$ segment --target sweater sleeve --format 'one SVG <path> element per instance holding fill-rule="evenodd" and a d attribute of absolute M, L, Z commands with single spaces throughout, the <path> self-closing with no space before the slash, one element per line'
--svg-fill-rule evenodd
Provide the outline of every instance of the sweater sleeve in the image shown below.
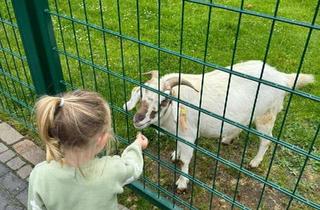
<path fill-rule="evenodd" d="M 120 159 L 119 168 L 119 177 L 120 185 L 123 186 L 132 182 L 137 179 L 138 179 L 142 172 L 143 168 L 143 159 L 141 146 L 138 143 L 134 142 L 125 149 L 122 154 Z"/>
<path fill-rule="evenodd" d="M 28 190 L 28 210 L 46 210 L 46 208 L 38 192 L 37 183 L 40 183 L 36 180 L 37 178 L 36 170 L 33 170 L 31 174 L 30 174 Z"/>

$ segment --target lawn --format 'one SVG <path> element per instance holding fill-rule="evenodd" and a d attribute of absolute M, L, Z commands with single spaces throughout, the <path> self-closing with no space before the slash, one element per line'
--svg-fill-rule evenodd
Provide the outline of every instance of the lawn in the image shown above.
<path fill-rule="evenodd" d="M 161 75 L 181 70 L 182 73 L 202 73 L 203 65 L 185 58 L 179 60 L 179 57 L 144 45 L 146 43 L 155 47 L 159 46 L 171 52 L 176 52 L 223 67 L 232 64 L 236 33 L 238 29 L 239 13 L 217 8 L 209 10 L 208 6 L 185 1 L 183 11 L 181 1 L 162 0 L 159 8 L 158 1 L 150 0 L 138 0 L 139 11 L 137 11 L 137 1 L 112 0 L 102 1 L 49 0 L 51 14 L 65 81 L 68 88 L 82 88 L 99 91 L 113 106 L 114 127 L 116 135 L 121 136 L 120 150 L 124 147 L 125 143 L 133 140 L 136 132 L 132 124 L 131 117 L 126 116 L 121 107 L 127 99 L 134 85 L 109 74 L 105 71 L 111 71 L 139 81 L 141 72 L 158 69 Z M 292 73 L 297 72 L 308 34 L 309 28 L 276 21 L 271 39 L 266 62 L 283 72 Z M 293 95 L 280 138 L 286 142 L 308 151 L 311 142 L 320 123 L 320 107 L 318 102 L 299 96 Z M 243 13 L 238 33 L 237 46 L 234 56 L 234 63 L 249 60 L 263 60 L 266 53 L 272 20 Z M 292 192 L 299 176 L 305 157 L 278 145 L 270 174 L 268 179 Z M 320 97 L 320 49 L 320 30 L 313 30 L 300 72 L 316 75 L 316 82 L 301 89 L 310 94 Z M 316 203 L 320 204 L 320 162 L 309 160 L 297 190 L 298 194 Z M 290 0 L 280 2 L 277 16 L 304 22 L 310 23 L 314 14 L 317 1 Z M 174 172 L 145 156 L 146 161 L 144 175 L 147 179 L 159 185 L 170 192 L 174 193 Z M 248 176 L 241 174 L 236 200 L 250 208 L 256 208 L 261 194 L 262 184 Z M 145 134 L 151 141 L 147 152 L 169 163 L 170 152 L 175 149 L 175 140 L 166 136 L 159 137 L 153 129 L 144 129 Z M 238 171 L 219 163 L 217 170 L 215 189 L 233 198 L 238 175 Z M 212 186 L 213 178 L 216 162 L 207 156 L 198 152 L 196 166 L 190 165 L 190 174 L 208 186 Z M 211 201 L 211 193 L 195 183 L 191 194 L 191 182 L 186 193 L 176 195 L 188 203 L 192 201 L 195 208 L 208 209 Z M 267 187 L 262 197 L 261 209 L 284 209 L 290 199 L 275 189 Z M 247 133 L 242 132 L 239 138 L 230 146 L 221 146 L 220 156 L 237 164 L 240 163 Z M 243 5 L 244 9 L 273 16 L 275 7 L 275 1 L 246 0 Z M 151 209 L 152 205 L 128 190 L 120 198 L 120 202 L 134 209 Z M 257 136 L 250 134 L 244 164 L 245 169 L 256 153 L 259 141 Z M 274 144 L 268 151 L 262 164 L 258 169 L 251 170 L 258 175 L 266 177 L 273 150 Z M 218 139 L 206 139 L 202 138 L 198 140 L 200 146 L 216 154 L 218 146 Z M 273 137 L 278 137 L 289 99 L 289 95 L 285 101 L 283 110 L 278 116 L 273 133 Z M 213 196 L 212 204 L 217 209 L 229 209 L 231 204 L 217 196 Z M 214 2 L 239 9 L 241 2 L 234 0 L 221 0 Z M 1 53 L 0 60 L 4 69 L 15 69 L 10 59 L 7 65 Z M 294 200 L 291 209 L 306 209 L 311 208 Z M 6 36 L 0 32 L 1 48 L 9 48 Z M 319 134 L 311 154 L 320 155 Z M 34 100 L 34 94 L 31 90 L 25 101 L 31 107 Z M 9 19 L 5 6 L 0 4 L 1 18 Z M 8 39 L 14 41 L 14 35 L 9 26 L 5 26 L 8 30 Z M 18 73 L 12 73 L 17 77 L 22 71 L 22 63 L 17 64 Z M 21 80 L 27 81 L 29 76 L 27 72 Z M 320 18 L 318 13 L 315 23 L 320 25 Z M 28 122 L 30 111 L 24 111 Z M 12 50 L 18 52 L 17 46 L 12 44 Z M 0 94 L 0 100 L 5 100 L 6 95 Z M 206 67 L 205 72 L 213 71 L 214 69 Z M 121 39 L 117 36 L 120 32 L 125 37 Z M 142 40 L 141 45 L 131 40 Z M 11 90 L 14 83 L 5 87 Z M 76 22 L 70 21 L 71 13 Z M 142 81 L 148 80 L 142 76 Z M 85 21 L 91 24 L 86 26 Z M 3 80 L 0 84 L 6 85 Z M 183 12 L 183 25 L 181 25 Z"/>

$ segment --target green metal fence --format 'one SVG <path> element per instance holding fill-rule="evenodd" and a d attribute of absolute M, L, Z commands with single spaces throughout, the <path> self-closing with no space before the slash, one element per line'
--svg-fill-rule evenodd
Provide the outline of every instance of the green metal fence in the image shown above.
<path fill-rule="evenodd" d="M 6 113 L 30 129 L 34 130 L 30 117 L 32 112 L 32 108 L 35 100 L 36 91 L 32 81 L 27 61 L 22 44 L 18 27 L 15 18 L 12 5 L 10 1 L 2 1 L 0 8 L 0 81 L 0 103 L 1 111 Z"/>
<path fill-rule="evenodd" d="M 240 60 L 259 59 L 272 64 L 287 72 L 319 74 L 320 66 L 320 28 L 319 1 L 294 1 L 290 2 L 270 1 L 263 2 L 251 0 L 233 1 L 178 0 L 174 1 L 160 0 L 149 1 L 145 0 L 128 1 L 120 0 L 100 1 L 82 0 L 51 0 L 47 1 L 25 0 L 2 0 L 0 6 L 0 78 L 0 109 L 13 117 L 29 128 L 34 129 L 30 119 L 32 108 L 36 95 L 58 93 L 65 90 L 81 88 L 98 91 L 108 100 L 112 109 L 114 130 L 121 147 L 129 144 L 134 138 L 136 132 L 132 125 L 132 114 L 121 107 L 128 99 L 133 86 L 139 86 L 167 97 L 181 104 L 192 108 L 222 121 L 221 134 L 225 124 L 230 124 L 243 130 L 239 140 L 232 146 L 224 148 L 218 140 L 201 138 L 193 144 L 156 126 L 157 134 L 149 128 L 144 131 L 151 141 L 149 149 L 144 152 L 145 166 L 143 174 L 139 181 L 128 186 L 161 208 L 174 209 L 239 209 L 320 209 L 320 146 L 319 137 L 320 121 L 319 114 L 320 90 L 318 82 L 310 88 L 299 90 L 295 89 L 296 83 L 292 89 L 272 82 L 233 71 L 222 66 L 231 66 Z M 235 75 L 259 83 L 254 104 L 256 105 L 260 84 L 280 89 L 288 93 L 283 112 L 279 115 L 272 137 L 258 131 L 250 124 L 246 126 L 225 117 L 225 112 L 221 115 L 213 113 L 182 100 L 178 97 L 168 96 L 164 93 L 143 84 L 144 78 L 141 73 L 158 68 L 160 76 L 171 72 L 203 74 L 213 70 L 226 72 L 231 76 Z M 169 161 L 170 151 L 174 150 L 178 141 L 185 143 L 195 150 L 189 174 L 183 173 L 177 166 Z M 263 137 L 271 141 L 273 145 L 260 168 L 253 170 L 245 166 L 255 150 L 257 137 Z M 190 179 L 189 188 L 184 194 L 177 193 L 174 187 L 177 177 L 181 174 Z M 251 117 L 252 122 L 255 105 Z"/>

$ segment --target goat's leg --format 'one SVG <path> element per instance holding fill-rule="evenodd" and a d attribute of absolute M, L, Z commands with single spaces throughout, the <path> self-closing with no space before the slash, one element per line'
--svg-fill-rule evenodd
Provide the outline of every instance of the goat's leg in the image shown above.
<path fill-rule="evenodd" d="M 274 125 L 277 113 L 275 113 L 271 111 L 268 112 L 262 116 L 256 118 L 255 122 L 257 130 L 266 134 L 270 136 L 272 136 L 272 132 Z M 250 161 L 249 166 L 253 168 L 255 168 L 259 166 L 271 142 L 268 140 L 261 137 L 260 138 L 260 143 L 258 152 L 254 158 L 254 159 Z"/>
<path fill-rule="evenodd" d="M 180 159 L 182 163 L 181 171 L 187 174 L 188 174 L 189 169 L 189 165 L 193 154 L 193 148 L 183 143 L 178 142 L 180 143 L 181 152 Z M 189 179 L 182 175 L 180 175 L 180 176 L 176 183 L 177 187 L 177 188 L 179 191 L 183 191 L 187 189 L 187 185 L 189 181 Z"/>
<path fill-rule="evenodd" d="M 231 144 L 232 143 L 234 139 L 238 137 L 241 131 L 241 129 L 235 127 L 232 133 L 225 135 L 223 135 L 221 142 L 222 144 L 227 145 Z"/>

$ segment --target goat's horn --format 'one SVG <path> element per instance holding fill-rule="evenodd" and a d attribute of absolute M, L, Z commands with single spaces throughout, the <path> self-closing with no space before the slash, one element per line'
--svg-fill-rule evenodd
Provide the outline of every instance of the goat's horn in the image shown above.
<path fill-rule="evenodd" d="M 193 84 L 187 80 L 181 77 L 180 80 L 180 85 L 179 82 L 179 77 L 175 77 L 171 78 L 165 81 L 165 85 L 168 89 L 172 89 L 174 86 L 181 85 L 185 85 L 190 87 L 196 91 L 198 92 L 200 91 L 196 88 L 195 88 Z"/>
<path fill-rule="evenodd" d="M 144 75 L 151 76 L 151 80 L 153 78 L 158 78 L 158 71 L 156 70 L 152 70 L 154 71 L 151 71 L 143 73 L 141 74 Z"/>

